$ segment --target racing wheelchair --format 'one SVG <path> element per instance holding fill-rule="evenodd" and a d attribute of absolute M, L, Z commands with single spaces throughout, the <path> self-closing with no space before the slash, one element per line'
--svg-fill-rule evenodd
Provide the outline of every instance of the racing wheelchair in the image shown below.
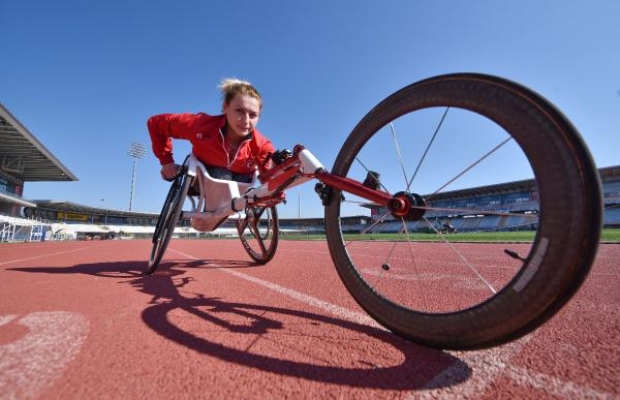
<path fill-rule="evenodd" d="M 420 344 L 443 349 L 480 349 L 505 343 L 531 332 L 559 311 L 585 281 L 596 254 L 601 231 L 602 201 L 600 178 L 590 153 L 576 129 L 560 111 L 540 95 L 519 84 L 497 77 L 480 74 L 448 74 L 420 81 L 393 93 L 377 105 L 356 125 L 343 144 L 330 171 L 306 148 L 300 144 L 279 164 L 268 170 L 258 163 L 254 181 L 250 184 L 214 179 L 193 155 L 189 155 L 169 190 L 153 236 L 153 246 L 147 273 L 152 274 L 160 263 L 180 217 L 202 220 L 202 227 L 213 231 L 224 221 L 233 217 L 243 247 L 256 263 L 265 264 L 275 256 L 280 232 L 277 206 L 285 200 L 285 190 L 315 179 L 315 189 L 324 207 L 326 239 L 335 268 L 350 294 L 370 316 L 394 333 Z M 504 243 L 470 243 L 459 240 L 460 234 L 445 235 L 436 228 L 438 221 L 449 219 L 459 231 L 514 231 L 525 238 Z M 370 222 L 354 227 L 347 225 L 347 216 L 372 214 Z M 417 232 L 425 229 L 438 239 L 431 242 L 418 240 Z M 188 197 L 191 210 L 182 211 Z M 191 186 L 198 185 L 197 193 L 191 196 Z"/>

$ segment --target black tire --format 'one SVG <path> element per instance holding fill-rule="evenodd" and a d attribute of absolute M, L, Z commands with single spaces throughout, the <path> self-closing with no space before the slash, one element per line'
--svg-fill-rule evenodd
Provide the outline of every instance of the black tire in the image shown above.
<path fill-rule="evenodd" d="M 378 172 L 383 190 L 407 199 L 413 206 L 409 214 L 399 217 L 377 210 L 375 220 L 367 231 L 400 229 L 398 234 L 384 241 L 344 240 L 342 216 L 367 214 L 368 203 L 347 194 L 343 203 L 340 191 L 334 190 L 325 211 L 327 240 L 335 266 L 348 291 L 373 318 L 396 334 L 425 345 L 445 349 L 474 349 L 490 347 L 514 340 L 534 330 L 554 315 L 575 293 L 586 277 L 595 257 L 600 236 L 602 212 L 601 184 L 594 162 L 578 132 L 558 110 L 539 95 L 522 86 L 500 78 L 477 74 L 452 74 L 420 81 L 389 96 L 366 115 L 347 138 L 334 164 L 332 173 L 362 181 L 368 170 Z M 454 242 L 459 236 L 448 233 L 457 222 L 464 229 L 474 227 L 511 229 L 510 221 L 521 221 L 534 231 L 527 243 L 469 244 Z M 504 198 L 489 196 L 489 201 L 498 203 L 472 209 L 465 198 L 461 201 L 449 200 L 446 189 L 471 189 L 472 197 L 501 191 L 506 182 L 522 186 L 524 193 L 538 201 L 504 204 Z M 434 244 L 414 242 L 411 231 L 425 229 L 435 232 L 439 242 Z M 446 220 L 451 229 L 437 229 L 435 225 Z M 476 157 L 470 147 L 473 143 L 482 147 Z M 462 168 L 451 168 L 471 156 Z M 435 152 L 435 145 L 443 143 L 442 153 Z M 419 173 L 428 173 L 429 179 L 419 179 Z M 497 146 L 483 146 L 491 138 Z M 386 152 L 390 141 L 395 152 Z M 515 175 L 522 169 L 527 176 Z M 436 164 L 431 161 L 439 154 Z"/>
<path fill-rule="evenodd" d="M 172 183 L 158 219 L 152 240 L 153 244 L 150 258 L 147 270 L 147 274 L 151 274 L 155 272 L 166 250 L 179 219 L 188 190 L 192 182 L 192 178 L 183 172 L 174 179 Z"/>
<path fill-rule="evenodd" d="M 258 264 L 265 264 L 273 258 L 276 252 L 279 238 L 279 223 L 276 205 L 269 207 L 249 207 L 245 210 L 245 214 L 244 218 L 237 220 L 237 227 L 240 239 L 244 248 L 250 257 Z"/>

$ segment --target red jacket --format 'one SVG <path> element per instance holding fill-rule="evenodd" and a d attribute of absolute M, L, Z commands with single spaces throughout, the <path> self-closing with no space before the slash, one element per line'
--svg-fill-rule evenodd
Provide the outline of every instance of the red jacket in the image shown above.
<path fill-rule="evenodd" d="M 194 114 L 184 113 L 182 114 L 163 114 L 154 116 L 149 119 L 147 124 L 152 143 L 152 150 L 162 165 L 174 162 L 172 138 L 189 140 L 192 144 L 192 150 L 198 159 L 207 165 L 227 168 L 235 173 L 248 174 L 253 173 L 255 168 L 251 155 L 256 153 L 263 163 L 269 154 L 276 151 L 272 143 L 257 130 L 253 130 L 252 134 L 240 144 L 236 154 L 231 158 L 226 151 L 223 130 L 226 124 L 225 115 L 212 116 L 202 113 Z"/>

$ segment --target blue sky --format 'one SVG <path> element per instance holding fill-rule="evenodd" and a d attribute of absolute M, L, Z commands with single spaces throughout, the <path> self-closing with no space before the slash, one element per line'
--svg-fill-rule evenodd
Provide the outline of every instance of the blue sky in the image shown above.
<path fill-rule="evenodd" d="M 424 78 L 450 72 L 480 72 L 502 76 L 533 88 L 559 107 L 582 133 L 599 168 L 620 164 L 620 2 L 614 0 L 430 1 L 377 1 L 361 0 L 315 1 L 146 1 L 128 0 L 18 1 L 0 0 L 0 36 L 3 42 L 0 63 L 0 101 L 80 180 L 74 183 L 26 183 L 24 198 L 64 200 L 90 206 L 128 210 L 133 161 L 126 153 L 131 141 L 149 144 L 145 122 L 150 115 L 166 112 L 196 112 L 219 113 L 221 106 L 216 86 L 223 77 L 233 76 L 250 80 L 263 94 L 265 106 L 259 127 L 280 149 L 302 143 L 330 168 L 341 145 L 355 124 L 379 101 L 404 86 Z M 150 152 L 138 162 L 133 211 L 158 212 L 169 185 L 159 177 L 159 163 Z M 288 192 L 289 204 L 279 208 L 283 217 L 319 217 L 323 211 L 310 183 Z M 190 150 L 186 143 L 176 141 L 175 153 L 179 159 Z"/>

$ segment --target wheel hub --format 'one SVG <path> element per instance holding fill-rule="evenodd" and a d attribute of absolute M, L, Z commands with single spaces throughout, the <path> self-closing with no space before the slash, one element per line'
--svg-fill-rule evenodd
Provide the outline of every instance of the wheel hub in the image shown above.
<path fill-rule="evenodd" d="M 424 198 L 418 194 L 401 191 L 395 194 L 388 204 L 388 208 L 395 218 L 411 221 L 418 220 L 422 218 L 426 212 L 426 202 Z"/>

